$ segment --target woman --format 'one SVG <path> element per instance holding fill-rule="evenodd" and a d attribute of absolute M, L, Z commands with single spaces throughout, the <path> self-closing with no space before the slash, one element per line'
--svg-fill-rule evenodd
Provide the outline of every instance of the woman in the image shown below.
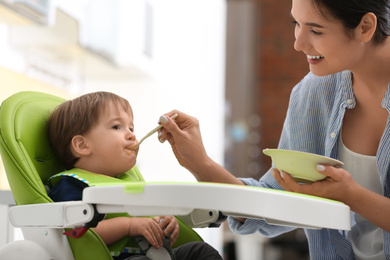
<path fill-rule="evenodd" d="M 292 91 L 288 110 L 278 148 L 315 153 L 342 160 L 346 164 L 343 169 L 325 165 L 318 165 L 317 170 L 328 178 L 309 185 L 303 185 L 296 182 L 287 174 L 271 168 L 259 181 L 252 179 L 238 179 L 208 157 L 202 143 L 198 121 L 194 118 L 178 111 L 171 112 L 160 119 L 164 127 L 159 134 L 160 141 L 168 140 L 180 164 L 188 169 L 198 180 L 265 187 L 303 193 L 341 201 L 348 205 L 353 212 L 352 230 L 348 232 L 333 230 L 305 230 L 308 240 L 311 259 L 390 259 L 390 133 L 389 125 L 390 93 L 389 89 L 390 77 L 390 2 L 386 0 L 361 0 L 351 1 L 329 0 L 292 0 L 291 14 L 295 24 L 295 50 L 305 53 L 311 71 Z M 265 235 L 274 236 L 292 230 L 292 228 L 271 226 L 262 220 L 248 219 L 237 219 L 229 217 L 229 223 L 232 230 L 240 234 L 259 232 Z M 168 117 L 175 113 L 179 115 L 175 121 Z"/>

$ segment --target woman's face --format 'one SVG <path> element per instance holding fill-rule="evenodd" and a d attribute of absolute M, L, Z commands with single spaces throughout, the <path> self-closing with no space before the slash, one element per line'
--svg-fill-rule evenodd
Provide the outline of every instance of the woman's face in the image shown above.
<path fill-rule="evenodd" d="M 302 51 L 306 56 L 311 72 L 316 75 L 321 76 L 333 74 L 347 69 L 351 70 L 355 67 L 359 65 L 359 62 L 363 55 L 363 45 L 354 35 L 354 30 L 351 34 L 347 32 L 343 25 L 337 20 L 328 21 L 324 19 L 313 5 L 310 0 L 292 0 L 292 7 L 291 14 L 294 20 L 295 25 L 295 39 L 294 48 L 298 51 Z"/>

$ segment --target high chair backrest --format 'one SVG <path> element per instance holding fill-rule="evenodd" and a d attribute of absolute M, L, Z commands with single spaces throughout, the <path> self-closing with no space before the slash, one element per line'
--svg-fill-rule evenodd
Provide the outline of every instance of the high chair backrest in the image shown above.
<path fill-rule="evenodd" d="M 17 205 L 53 202 L 48 196 L 44 185 L 50 176 L 64 169 L 54 156 L 48 141 L 46 126 L 46 122 L 50 112 L 64 100 L 58 97 L 43 93 L 35 92 L 20 92 L 5 100 L 1 105 L 0 114 L 0 149 L 8 180 L 15 200 Z"/>

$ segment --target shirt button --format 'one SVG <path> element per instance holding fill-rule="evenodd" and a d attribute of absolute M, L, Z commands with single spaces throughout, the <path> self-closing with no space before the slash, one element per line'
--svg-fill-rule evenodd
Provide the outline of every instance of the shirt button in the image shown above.
<path fill-rule="evenodd" d="M 331 138 L 335 138 L 336 137 L 336 133 L 332 132 L 334 133 L 331 133 Z"/>
<path fill-rule="evenodd" d="M 352 99 L 348 99 L 347 102 L 348 104 L 352 104 L 353 102 L 353 100 Z"/>

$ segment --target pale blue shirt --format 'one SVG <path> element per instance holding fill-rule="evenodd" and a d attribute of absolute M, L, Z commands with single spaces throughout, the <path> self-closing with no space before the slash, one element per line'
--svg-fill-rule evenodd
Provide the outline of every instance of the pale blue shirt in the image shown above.
<path fill-rule="evenodd" d="M 308 152 L 327 156 L 338 159 L 338 140 L 346 108 L 353 109 L 356 104 L 352 88 L 351 71 L 344 71 L 333 75 L 320 77 L 310 73 L 293 89 L 278 148 Z M 326 229 L 317 230 L 305 229 L 310 252 L 311 260 L 328 259 L 355 259 L 350 242 L 347 239 L 347 231 Z M 388 119 L 386 128 L 379 145 L 377 153 L 377 163 L 382 187 L 383 195 L 389 198 L 390 192 L 390 120 Z M 272 237 L 295 229 L 287 227 L 269 225 L 265 221 L 256 219 L 247 219 L 244 224 L 229 216 L 229 225 L 233 232 L 240 234 L 249 234 L 258 232 L 266 236 Z M 283 189 L 276 181 L 268 171 L 259 181 L 251 178 L 241 179 L 246 185 L 278 189 Z M 384 240 L 384 255 L 390 260 L 390 233 L 383 230 Z M 390 112 L 390 92 L 388 88 L 381 105 Z M 255 201 L 247 201 L 259 207 Z"/>

